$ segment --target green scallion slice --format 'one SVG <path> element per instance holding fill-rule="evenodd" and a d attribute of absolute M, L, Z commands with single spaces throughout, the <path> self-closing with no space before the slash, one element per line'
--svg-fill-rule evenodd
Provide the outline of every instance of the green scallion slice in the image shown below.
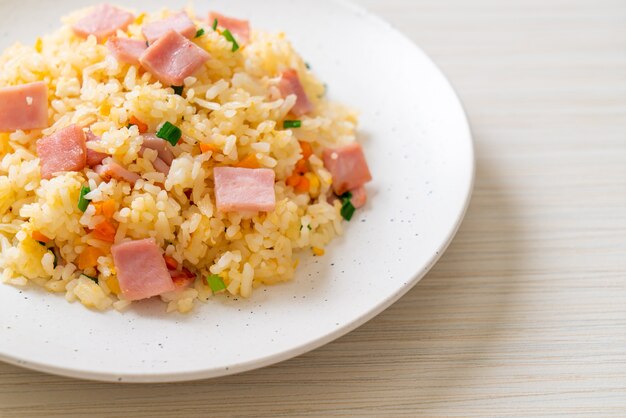
<path fill-rule="evenodd" d="M 346 192 L 340 196 L 339 196 L 342 202 L 345 202 L 347 199 L 349 202 L 352 197 L 352 193 L 349 191 L 347 192 Z"/>
<path fill-rule="evenodd" d="M 220 276 L 215 274 L 213 274 L 206 277 L 206 281 L 213 293 L 217 293 L 226 289 L 226 286 Z"/>
<path fill-rule="evenodd" d="M 238 50 L 239 49 L 239 45 L 234 37 L 231 32 L 227 29 L 225 29 L 222 34 L 228 41 L 232 42 L 233 46 L 232 47 L 232 52 L 234 52 Z"/>
<path fill-rule="evenodd" d="M 302 125 L 302 121 L 300 120 L 285 120 L 283 123 L 283 128 L 285 129 L 296 128 L 300 128 Z"/>
<path fill-rule="evenodd" d="M 219 19 L 215 18 L 212 25 L 212 28 L 215 32 L 217 29 L 218 24 L 218 20 Z"/>
<path fill-rule="evenodd" d="M 184 86 L 180 85 L 182 86 L 171 86 L 171 87 L 177 95 L 182 96 L 183 91 L 184 87 Z"/>
<path fill-rule="evenodd" d="M 355 208 L 350 201 L 351 200 L 344 200 L 341 208 L 340 213 L 343 218 L 348 221 L 350 221 L 356 209 Z"/>
<path fill-rule="evenodd" d="M 82 211 L 83 212 L 85 212 L 90 202 L 91 201 L 84 196 L 90 192 L 90 188 L 87 186 L 82 186 L 80 192 L 80 194 L 78 204 L 78 209 Z"/>
<path fill-rule="evenodd" d="M 50 250 L 54 258 L 53 261 L 53 268 L 56 268 L 58 264 L 58 261 L 56 253 L 54 250 Z"/>
<path fill-rule="evenodd" d="M 311 69 L 311 65 L 307 62 L 305 62 L 305 65 L 308 70 L 309 70 Z"/>
<path fill-rule="evenodd" d="M 98 278 L 96 277 L 90 276 L 86 274 L 82 273 L 82 277 L 83 276 L 93 281 L 97 284 L 98 282 Z"/>
<path fill-rule="evenodd" d="M 195 37 L 196 38 L 203 36 L 205 34 L 205 30 L 202 28 L 200 29 L 196 32 Z"/>
<path fill-rule="evenodd" d="M 174 146 L 178 143 L 182 135 L 182 131 L 177 127 L 169 122 L 165 122 L 159 130 L 156 135 L 158 137 L 167 141 Z"/>

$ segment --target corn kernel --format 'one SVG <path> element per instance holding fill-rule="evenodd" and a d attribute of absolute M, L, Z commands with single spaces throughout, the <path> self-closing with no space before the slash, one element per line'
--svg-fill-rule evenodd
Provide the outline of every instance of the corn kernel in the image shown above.
<path fill-rule="evenodd" d="M 319 196 L 320 192 L 320 183 L 319 179 L 314 173 L 310 172 L 304 175 L 309 181 L 309 193 L 312 198 L 316 198 Z"/>
<path fill-rule="evenodd" d="M 321 248 L 317 247 L 312 247 L 312 252 L 313 250 L 314 255 L 319 256 L 323 256 L 325 254 L 325 250 Z"/>
<path fill-rule="evenodd" d="M 121 294 L 121 289 L 118 280 L 114 277 L 109 277 L 106 281 L 106 283 L 111 292 L 117 295 Z"/>
<path fill-rule="evenodd" d="M 134 22 L 135 24 L 140 25 L 142 24 L 146 16 L 146 13 L 140 13 L 136 18 Z"/>

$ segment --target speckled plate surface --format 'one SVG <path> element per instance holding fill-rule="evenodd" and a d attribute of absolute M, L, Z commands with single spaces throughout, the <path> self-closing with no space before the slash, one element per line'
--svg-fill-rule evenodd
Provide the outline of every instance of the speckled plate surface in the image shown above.
<path fill-rule="evenodd" d="M 68 304 L 62 296 L 33 289 L 22 290 L 0 284 L 0 359 L 21 366 L 64 375 L 97 380 L 132 382 L 180 381 L 226 375 L 272 364 L 312 350 L 354 329 L 385 309 L 411 288 L 428 271 L 448 245 L 462 220 L 472 189 L 474 163 L 471 136 L 463 109 L 447 80 L 423 52 L 382 20 L 344 1 L 212 1 L 210 7 L 230 15 L 249 18 L 255 28 L 285 32 L 321 79 L 328 83 L 330 98 L 353 106 L 361 112 L 360 136 L 375 179 L 368 187 L 370 200 L 346 227 L 345 235 L 332 243 L 323 258 L 304 257 L 294 281 L 283 285 L 257 289 L 251 300 L 217 298 L 186 315 L 164 313 L 165 305 L 158 301 L 143 301 L 124 313 L 90 311 L 78 304 Z M 0 35 L 0 48 L 17 41 L 32 43 L 38 35 L 57 28 L 61 16 L 90 2 L 83 0 L 62 0 L 54 2 L 23 0 L 0 3 L 4 23 Z M 171 8 L 185 5 L 187 1 L 133 0 L 122 2 L 124 6 L 149 10 L 166 5 Z M 207 4 L 196 3 L 196 12 L 204 14 Z"/>

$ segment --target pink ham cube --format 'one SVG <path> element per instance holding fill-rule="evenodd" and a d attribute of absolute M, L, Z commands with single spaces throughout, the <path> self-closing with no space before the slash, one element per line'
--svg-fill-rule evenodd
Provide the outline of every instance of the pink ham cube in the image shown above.
<path fill-rule="evenodd" d="M 102 163 L 103 160 L 109 156 L 108 154 L 96 151 L 91 149 L 88 146 L 86 149 L 86 165 L 92 168 Z M 90 130 L 85 133 L 86 137 L 86 143 L 93 142 L 97 142 L 102 139 L 94 134 Z"/>
<path fill-rule="evenodd" d="M 162 161 L 168 165 L 171 165 L 174 158 L 170 143 L 158 137 L 154 134 L 143 134 L 142 137 L 143 141 L 142 146 L 157 151 L 159 157 Z"/>
<path fill-rule="evenodd" d="M 210 12 L 208 19 L 210 25 L 213 25 L 217 18 L 218 26 L 230 31 L 240 45 L 244 45 L 249 42 L 250 36 L 250 26 L 248 20 L 242 20 L 225 16 L 215 12 Z"/>
<path fill-rule="evenodd" d="M 349 191 L 352 195 L 350 201 L 355 208 L 358 209 L 362 207 L 366 204 L 367 200 L 367 194 L 366 190 L 364 186 L 361 186 L 357 188 Z"/>
<path fill-rule="evenodd" d="M 215 167 L 214 174 L 216 205 L 219 210 L 223 212 L 236 211 L 272 211 L 275 207 L 275 192 L 274 188 L 275 174 L 273 170 L 264 168 L 258 169 L 254 169 L 230 167 Z"/>
<path fill-rule="evenodd" d="M 111 158 L 107 158 L 101 165 L 97 165 L 93 170 L 106 182 L 110 181 L 112 178 L 118 181 L 123 181 L 128 182 L 132 187 L 141 178 L 138 174 L 130 171 L 123 167 L 117 163 Z"/>
<path fill-rule="evenodd" d="M 101 4 L 94 7 L 90 13 L 74 24 L 72 28 L 76 35 L 86 38 L 90 35 L 94 35 L 100 43 L 108 37 L 115 34 L 119 30 L 125 30 L 134 19 L 134 15 L 131 13 L 112 6 L 108 4 Z"/>
<path fill-rule="evenodd" d="M 323 153 L 323 159 L 325 167 L 330 171 L 333 181 L 333 188 L 336 194 L 340 195 L 352 189 L 356 189 L 373 179 L 372 178 L 362 148 L 359 143 L 352 143 L 336 149 L 326 149 Z"/>
<path fill-rule="evenodd" d="M 142 32 L 147 41 L 151 44 L 171 30 L 173 30 L 185 37 L 190 39 L 195 36 L 197 30 L 194 23 L 184 11 L 181 11 L 170 16 L 164 19 L 148 23 L 142 28 Z"/>
<path fill-rule="evenodd" d="M 184 79 L 195 73 L 210 57 L 208 53 L 175 31 L 171 30 L 150 46 L 143 54 L 140 59 L 141 64 L 145 68 L 162 83 L 168 86 L 179 86 L 183 84 Z"/>
<path fill-rule="evenodd" d="M 18 130 L 42 129 L 48 127 L 48 108 L 47 87 L 44 82 L 35 82 L 16 86 L 0 88 L 0 132 L 6 132 Z"/>
<path fill-rule="evenodd" d="M 40 159 L 41 179 L 51 179 L 57 173 L 71 171 L 80 171 L 85 168 L 86 164 L 87 154 L 85 134 L 79 126 L 75 125 L 71 125 L 49 136 L 42 138 L 36 142 L 37 153 Z"/>
<path fill-rule="evenodd" d="M 297 72 L 293 69 L 290 69 L 282 73 L 282 78 L 278 85 L 280 91 L 282 96 L 286 97 L 293 94 L 297 97 L 296 103 L 291 110 L 291 113 L 299 117 L 313 111 L 313 105 L 310 101 L 301 83 Z"/>
<path fill-rule="evenodd" d="M 106 45 L 113 56 L 120 62 L 126 63 L 134 65 L 139 65 L 139 60 L 144 51 L 148 48 L 144 41 L 132 39 L 115 37 L 112 37 L 107 40 Z"/>
<path fill-rule="evenodd" d="M 115 267 L 117 271 L 117 277 L 123 298 L 131 301 L 149 298 L 176 289 L 161 252 L 154 239 L 143 239 L 112 245 L 111 250 Z"/>

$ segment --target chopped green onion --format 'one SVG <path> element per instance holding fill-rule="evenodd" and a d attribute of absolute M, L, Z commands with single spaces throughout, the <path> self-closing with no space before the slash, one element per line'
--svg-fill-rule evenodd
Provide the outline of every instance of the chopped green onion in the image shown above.
<path fill-rule="evenodd" d="M 309 70 L 311 69 L 311 65 L 307 62 L 305 62 L 305 65 L 308 70 Z"/>
<path fill-rule="evenodd" d="M 82 186 L 80 192 L 80 194 L 78 204 L 78 209 L 82 211 L 83 212 L 85 212 L 90 202 L 90 199 L 85 198 L 85 195 L 89 193 L 91 189 L 87 186 Z"/>
<path fill-rule="evenodd" d="M 222 291 L 227 288 L 220 276 L 215 274 L 212 274 L 206 277 L 206 281 L 213 293 L 216 293 Z"/>
<path fill-rule="evenodd" d="M 89 279 L 93 281 L 97 284 L 98 282 L 98 278 L 96 277 L 90 276 L 86 274 L 82 273 L 82 276 L 84 276 Z"/>
<path fill-rule="evenodd" d="M 146 41 L 146 47 L 149 47 L 150 45 L 148 41 Z"/>
<path fill-rule="evenodd" d="M 310 230 L 312 230 L 312 227 L 309 225 L 307 225 L 307 228 Z"/>
<path fill-rule="evenodd" d="M 218 24 L 218 20 L 219 19 L 215 18 L 212 25 L 212 28 L 215 32 L 217 29 Z"/>
<path fill-rule="evenodd" d="M 196 38 L 203 36 L 205 34 L 205 30 L 202 28 L 200 29 L 196 32 L 195 37 Z"/>
<path fill-rule="evenodd" d="M 177 95 L 182 96 L 183 91 L 184 87 L 184 86 L 180 85 L 182 86 L 171 86 L 171 87 Z"/>
<path fill-rule="evenodd" d="M 42 246 L 47 247 L 47 244 L 46 243 L 41 241 L 36 241 Z"/>
<path fill-rule="evenodd" d="M 56 252 L 54 250 L 50 250 L 50 251 L 53 255 L 54 259 L 53 260 L 53 268 L 56 268 L 58 264 Z"/>
<path fill-rule="evenodd" d="M 182 131 L 177 127 L 169 122 L 165 122 L 159 130 L 156 135 L 158 137 L 167 141 L 174 146 L 178 143 L 182 135 Z"/>
<path fill-rule="evenodd" d="M 222 34 L 227 40 L 233 43 L 232 50 L 233 53 L 239 49 L 239 46 L 237 42 L 231 33 L 228 29 L 225 29 Z"/>
<path fill-rule="evenodd" d="M 299 128 L 303 125 L 302 124 L 301 120 L 285 120 L 283 123 L 283 127 L 284 129 L 295 128 Z"/>
<path fill-rule="evenodd" d="M 356 209 L 355 208 L 350 201 L 351 200 L 344 200 L 340 211 L 341 215 L 345 220 L 350 221 Z"/>
<path fill-rule="evenodd" d="M 135 125 L 129 123 L 126 127 L 128 128 L 126 129 L 129 129 L 133 126 Z"/>
<path fill-rule="evenodd" d="M 342 203 L 342 206 L 340 211 L 341 215 L 345 220 L 350 221 L 356 209 L 351 203 L 352 193 L 348 191 L 343 194 L 339 197 Z"/>

